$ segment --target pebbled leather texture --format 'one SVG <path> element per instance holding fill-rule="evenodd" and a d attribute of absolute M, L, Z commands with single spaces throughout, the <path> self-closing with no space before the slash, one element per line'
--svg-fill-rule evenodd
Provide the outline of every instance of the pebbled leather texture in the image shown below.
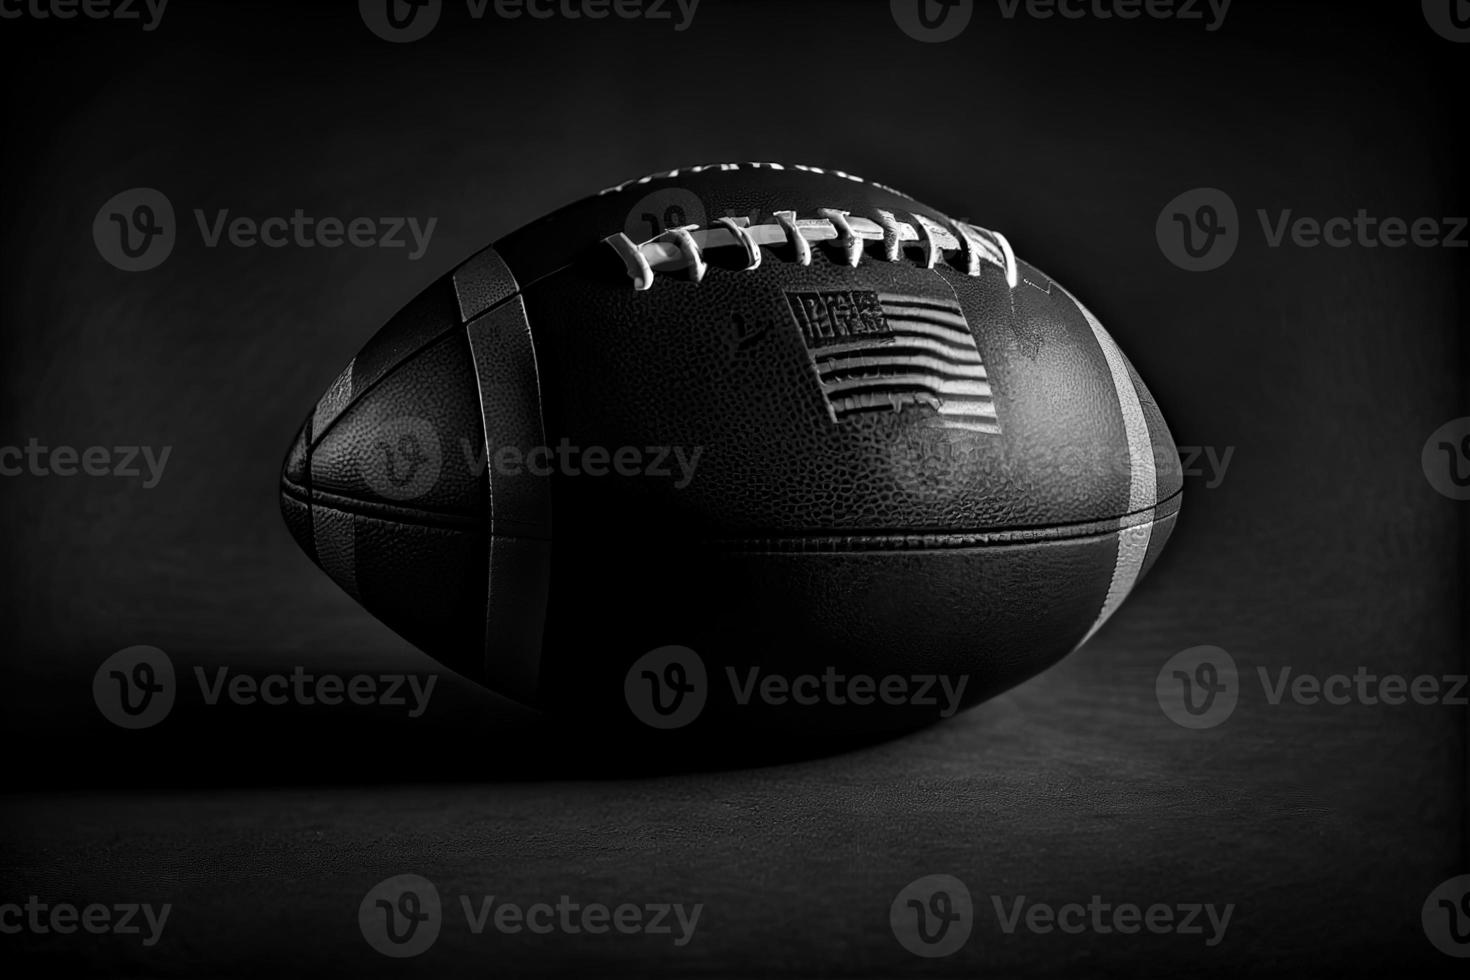
<path fill-rule="evenodd" d="M 1014 287 L 996 262 L 971 275 L 954 252 L 929 263 L 918 245 L 887 256 L 882 242 L 868 242 L 853 266 L 841 242 L 813 242 L 806 266 L 793 244 L 761 246 L 759 268 L 743 248 L 708 248 L 702 282 L 685 271 L 659 271 L 641 292 L 606 238 L 640 228 L 651 239 L 662 215 L 706 229 L 725 215 L 768 224 L 779 211 L 810 219 L 831 208 L 876 221 L 881 211 L 955 230 L 954 221 L 892 190 L 834 173 L 743 166 L 657 176 L 580 201 L 502 239 L 429 288 L 391 321 L 324 395 L 290 449 L 282 473 L 282 513 L 301 546 L 367 609 L 445 663 L 522 700 L 619 712 L 627 667 L 655 646 L 686 645 L 720 678 L 737 666 L 786 671 L 940 672 L 965 678 L 968 705 L 1041 671 L 1091 634 L 1151 564 L 1173 528 L 1181 489 L 1174 443 L 1153 398 L 1104 330 L 1064 289 L 1022 261 Z M 523 460 L 535 443 L 640 460 L 635 472 L 597 476 L 561 464 L 548 473 L 503 472 L 502 450 Z M 833 730 L 905 728 L 935 720 L 932 709 L 835 713 Z M 780 726 L 780 719 L 720 710 L 716 689 L 702 725 Z"/>

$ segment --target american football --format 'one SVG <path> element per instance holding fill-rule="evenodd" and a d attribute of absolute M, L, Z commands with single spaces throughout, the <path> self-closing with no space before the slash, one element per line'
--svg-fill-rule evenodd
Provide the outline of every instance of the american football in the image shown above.
<path fill-rule="evenodd" d="M 737 725 L 863 732 L 916 727 L 948 716 L 1037 674 L 1092 637 L 1150 568 L 1170 535 L 1181 503 L 1180 467 L 1172 437 L 1148 390 L 1102 324 L 1062 286 L 1016 257 L 1005 234 L 945 215 L 883 185 L 824 168 L 740 163 L 667 171 L 607 189 L 509 234 L 438 280 L 394 316 L 331 383 L 290 445 L 281 478 L 280 504 L 291 533 L 316 564 L 373 615 L 446 666 L 516 700 L 548 708 L 583 707 L 661 728 Z"/>

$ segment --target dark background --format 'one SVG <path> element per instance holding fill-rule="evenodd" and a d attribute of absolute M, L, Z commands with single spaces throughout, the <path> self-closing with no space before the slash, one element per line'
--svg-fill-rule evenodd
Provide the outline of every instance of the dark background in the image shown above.
<path fill-rule="evenodd" d="M 1419 924 L 1429 890 L 1469 868 L 1465 708 L 1271 704 L 1250 684 L 1230 721 L 1206 732 L 1178 728 L 1159 709 L 1153 682 L 1170 655 L 1205 643 L 1230 650 L 1243 672 L 1465 674 L 1465 508 L 1433 491 L 1419 463 L 1428 434 L 1465 411 L 1464 250 L 1267 247 L 1254 214 L 1440 216 L 1466 214 L 1463 82 L 1470 48 L 1435 35 L 1417 5 L 1235 3 L 1217 32 L 1197 22 L 1005 19 L 987 2 L 960 39 L 921 45 L 897 29 L 886 3 L 704 0 L 686 32 L 665 21 L 472 21 L 453 3 L 428 39 L 395 46 L 370 34 L 352 5 L 173 3 L 155 32 L 120 22 L 0 20 L 5 129 L 0 227 L 0 444 L 172 446 L 164 481 L 147 491 L 128 478 L 0 478 L 1 687 L 9 776 L 0 853 L 0 901 L 173 902 L 175 911 L 158 947 L 117 936 L 0 935 L 0 961 L 39 958 L 103 975 L 434 974 L 837 975 L 1229 975 L 1250 967 L 1313 975 L 1379 970 L 1448 971 Z M 1235 451 L 1220 485 L 1189 477 L 1179 529 L 1151 576 L 1086 648 L 1023 687 L 917 736 L 826 757 L 700 768 L 567 730 L 446 674 L 422 719 L 376 708 L 209 707 L 185 694 L 165 723 L 138 733 L 111 727 L 92 702 L 92 674 L 110 653 L 138 643 L 161 647 L 179 668 L 435 673 L 432 662 L 362 611 L 298 551 L 276 513 L 278 465 L 297 423 L 338 371 L 395 309 L 483 244 L 581 195 L 655 170 L 728 159 L 838 166 L 995 229 L 1096 311 L 1148 383 L 1181 446 Z M 357 902 L 380 879 L 412 871 L 452 896 L 706 903 L 696 940 L 682 949 L 652 937 L 475 936 L 451 925 L 421 958 L 393 962 L 370 950 L 356 927 Z M 985 895 L 1084 903 L 1095 893 L 1115 902 L 1236 904 L 1228 937 L 1003 934 Z M 193 208 L 252 215 L 437 217 L 430 250 L 205 248 L 191 225 Z M 939 872 L 965 880 L 981 906 L 973 939 L 950 959 L 918 960 L 893 940 L 887 907 L 908 881 Z M 165 192 L 181 218 L 180 243 L 157 270 L 127 274 L 101 260 L 90 227 L 104 200 L 138 185 Z M 1181 272 L 1160 253 L 1154 222 L 1167 201 L 1195 186 L 1229 192 L 1246 228 L 1234 259 L 1211 273 Z"/>

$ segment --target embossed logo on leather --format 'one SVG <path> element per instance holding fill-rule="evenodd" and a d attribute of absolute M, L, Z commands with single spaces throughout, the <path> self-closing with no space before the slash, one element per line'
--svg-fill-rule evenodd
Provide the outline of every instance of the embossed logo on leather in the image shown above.
<path fill-rule="evenodd" d="M 788 290 L 786 297 L 809 354 L 832 421 L 839 422 L 876 412 L 912 409 L 926 412 L 928 425 L 987 433 L 1001 432 L 986 368 L 958 301 L 951 295 L 916 296 L 867 290 Z"/>

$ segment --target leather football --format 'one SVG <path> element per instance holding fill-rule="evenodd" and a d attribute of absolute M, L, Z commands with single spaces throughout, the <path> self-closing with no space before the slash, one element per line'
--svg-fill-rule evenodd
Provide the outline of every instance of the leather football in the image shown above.
<path fill-rule="evenodd" d="M 337 377 L 310 413 L 286 456 L 279 499 L 290 532 L 316 564 L 373 615 L 449 668 L 526 704 L 583 710 L 661 729 L 870 732 L 911 728 L 949 715 L 1035 675 L 1087 640 L 1116 610 L 1165 545 L 1180 506 L 1180 468 L 1171 435 L 1149 392 L 1101 323 L 1063 287 L 1016 257 L 1005 235 L 942 214 L 893 189 L 829 169 L 733 163 L 665 172 L 615 187 L 558 210 L 477 253 L 402 308 Z"/>

